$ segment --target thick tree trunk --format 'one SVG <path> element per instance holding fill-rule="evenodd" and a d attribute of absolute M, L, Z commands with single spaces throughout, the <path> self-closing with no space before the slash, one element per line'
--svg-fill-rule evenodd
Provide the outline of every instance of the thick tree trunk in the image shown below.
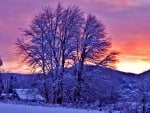
<path fill-rule="evenodd" d="M 63 102 L 63 74 L 64 72 L 62 68 L 62 71 L 59 76 L 58 81 L 59 79 L 58 86 L 57 98 L 56 102 L 59 104 L 62 104 Z"/>
<path fill-rule="evenodd" d="M 58 89 L 57 102 L 58 104 L 62 104 L 63 102 L 63 80 L 64 74 L 65 68 L 64 70 L 65 66 L 65 53 L 64 44 L 66 43 L 63 43 L 62 46 L 62 56 L 61 67 L 60 71 L 61 70 L 58 78 L 59 82 L 58 80 Z"/>
<path fill-rule="evenodd" d="M 45 71 L 43 74 L 44 78 L 44 89 L 45 95 L 46 103 L 49 103 L 49 96 L 47 84 Z"/>
<path fill-rule="evenodd" d="M 83 67 L 83 63 L 82 61 L 79 65 L 79 66 L 77 70 L 77 76 L 76 74 L 77 78 L 77 84 L 75 92 L 76 99 L 74 100 L 76 100 L 76 104 L 80 102 L 81 100 L 82 86 L 82 75 Z"/>
<path fill-rule="evenodd" d="M 47 88 L 45 88 L 45 93 L 46 103 L 49 103 L 49 96 Z"/>
<path fill-rule="evenodd" d="M 46 77 L 47 76 L 45 71 L 45 60 L 44 57 L 42 58 L 42 71 L 43 71 L 44 83 L 43 85 L 44 85 L 45 99 L 46 99 L 46 103 L 48 103 L 49 102 L 48 86 L 47 86 L 47 77 Z M 44 55 L 43 55 L 44 56 Z"/>

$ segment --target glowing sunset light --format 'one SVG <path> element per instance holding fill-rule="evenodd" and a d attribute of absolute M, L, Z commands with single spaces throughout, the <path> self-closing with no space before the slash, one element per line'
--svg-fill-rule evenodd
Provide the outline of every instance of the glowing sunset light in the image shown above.
<path fill-rule="evenodd" d="M 116 65 L 118 70 L 128 72 L 133 72 L 137 74 L 142 73 L 144 71 L 149 70 L 150 64 L 150 62 L 142 60 L 145 58 L 143 57 L 132 56 L 126 55 L 121 55 L 119 59 L 121 62 L 120 62 Z"/>
<path fill-rule="evenodd" d="M 2 57 L 3 63 L 2 68 L 7 71 L 23 73 L 30 73 L 30 67 L 18 63 L 19 59 L 14 55 L 15 51 L 14 50 L 14 44 L 16 41 L 17 37 L 21 37 L 22 33 L 20 28 L 25 28 L 30 25 L 31 21 L 38 12 L 45 6 L 49 6 L 53 8 L 60 2 L 63 6 L 76 5 L 82 10 L 87 13 L 91 13 L 95 15 L 106 25 L 106 29 L 108 36 L 112 38 L 112 47 L 116 50 L 120 52 L 119 58 L 118 56 L 119 61 L 116 66 L 118 70 L 127 72 L 140 73 L 149 69 L 150 69 L 150 12 L 150 0 L 113 0 L 115 1 L 109 0 L 82 0 L 78 1 L 66 0 L 38 0 L 34 1 L 28 0 L 20 0 L 22 1 L 15 0 L 11 1 L 11 0 L 5 1 L 0 1 L 0 55 Z"/>

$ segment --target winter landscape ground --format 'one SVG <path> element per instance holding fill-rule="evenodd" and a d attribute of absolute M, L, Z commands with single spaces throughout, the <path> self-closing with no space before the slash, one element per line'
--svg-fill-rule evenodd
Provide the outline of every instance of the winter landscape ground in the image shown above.
<path fill-rule="evenodd" d="M 0 113 L 109 113 L 109 111 L 105 111 L 91 110 L 76 109 L 72 108 L 58 107 L 45 107 L 37 106 L 39 107 L 35 106 L 19 105 L 12 104 L 8 104 L 0 103 Z M 115 113 L 121 113 L 119 112 L 115 111 L 117 112 L 112 112 Z"/>

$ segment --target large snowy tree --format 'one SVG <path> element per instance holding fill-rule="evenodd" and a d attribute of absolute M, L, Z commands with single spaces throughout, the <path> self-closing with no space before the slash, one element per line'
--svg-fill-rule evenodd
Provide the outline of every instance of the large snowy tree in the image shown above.
<path fill-rule="evenodd" d="M 83 69 L 85 64 L 100 65 L 98 66 L 109 67 L 113 67 L 115 62 L 117 61 L 116 56 L 118 53 L 119 52 L 112 51 L 110 52 L 111 43 L 109 38 L 107 38 L 105 30 L 105 28 L 104 24 L 100 21 L 94 16 L 91 14 L 84 18 L 84 22 L 82 23 L 81 34 L 77 39 L 77 58 L 78 62 L 77 69 L 77 92 L 76 90 L 77 96 L 77 101 L 80 100 L 81 86 L 83 85 L 81 85 L 83 81 Z"/>
<path fill-rule="evenodd" d="M 106 37 L 105 28 L 104 26 L 95 16 L 91 15 L 86 16 L 78 7 L 71 7 L 65 8 L 58 4 L 57 8 L 54 10 L 48 7 L 44 8 L 38 15 L 36 15 L 28 29 L 23 30 L 24 34 L 24 38 L 20 37 L 16 43 L 17 49 L 17 53 L 22 59 L 22 61 L 28 63 L 34 69 L 40 70 L 43 75 L 43 84 L 45 91 L 45 97 L 48 103 L 49 101 L 49 96 L 48 91 L 49 83 L 50 81 L 53 91 L 53 102 L 62 104 L 63 100 L 63 85 L 65 70 L 66 67 L 74 66 L 75 68 L 76 78 L 77 84 L 75 87 L 75 100 L 78 101 L 80 100 L 80 94 L 82 89 L 81 86 L 83 73 L 83 69 L 85 64 L 89 64 L 103 66 L 107 67 L 108 66 L 113 66 L 115 61 L 116 61 L 115 57 L 117 54 L 116 52 L 112 52 L 109 54 L 109 50 L 111 46 L 110 40 Z M 48 80 L 49 76 L 51 79 Z"/>

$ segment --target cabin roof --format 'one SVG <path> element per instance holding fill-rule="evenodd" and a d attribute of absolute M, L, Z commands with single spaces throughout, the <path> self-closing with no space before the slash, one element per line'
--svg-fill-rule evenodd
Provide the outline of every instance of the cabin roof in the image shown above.
<path fill-rule="evenodd" d="M 40 94 L 37 89 L 16 89 L 14 90 L 20 99 L 25 100 L 44 100 L 44 99 Z"/>

